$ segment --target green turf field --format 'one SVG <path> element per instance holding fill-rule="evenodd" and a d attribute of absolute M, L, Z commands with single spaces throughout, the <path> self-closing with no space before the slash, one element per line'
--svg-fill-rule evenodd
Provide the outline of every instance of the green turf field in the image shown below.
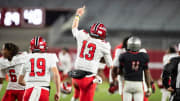
<path fill-rule="evenodd" d="M 98 85 L 98 87 L 95 94 L 94 101 L 121 101 L 121 99 L 119 95 L 117 94 L 113 94 L 113 95 L 108 93 L 107 91 L 109 86 L 108 83 L 103 83 L 102 85 Z M 161 101 L 161 94 L 158 88 L 156 86 L 156 93 L 152 95 L 151 96 L 149 99 L 149 101 Z M 52 88 L 51 89 L 50 97 L 50 101 L 55 101 L 53 100 L 54 96 L 53 98 L 55 91 L 55 87 L 54 83 L 51 83 Z M 3 95 L 4 94 L 7 83 L 8 82 L 4 82 L 2 90 L 0 93 L 0 99 L 2 99 Z M 70 101 L 70 100 L 72 96 L 72 94 L 69 95 L 67 95 L 64 99 L 61 95 L 61 100 L 59 101 Z"/>

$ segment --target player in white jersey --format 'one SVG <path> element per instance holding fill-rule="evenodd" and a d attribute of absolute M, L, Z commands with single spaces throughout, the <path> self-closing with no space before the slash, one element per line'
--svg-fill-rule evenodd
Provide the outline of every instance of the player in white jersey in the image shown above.
<path fill-rule="evenodd" d="M 67 48 L 63 48 L 59 53 L 58 56 L 59 54 L 59 60 L 60 64 L 59 68 L 60 72 L 61 80 L 62 81 L 68 77 L 67 73 L 71 70 L 72 70 L 72 64 L 71 57 L 69 53 L 69 50 Z"/>
<path fill-rule="evenodd" d="M 21 68 L 24 63 L 24 58 L 27 53 L 26 52 L 19 54 L 18 55 L 19 47 L 12 43 L 6 43 L 3 45 L 2 52 L 3 57 L 1 58 L 0 59 L 0 68 L 2 72 L 3 77 L 5 77 L 5 74 L 8 74 L 9 80 L 5 95 L 3 96 L 2 101 L 14 101 L 19 100 L 17 101 L 22 101 L 23 96 L 24 92 L 24 89 L 25 87 L 19 84 L 18 83 L 18 78 Z"/>
<path fill-rule="evenodd" d="M 55 54 L 45 53 L 47 48 L 46 41 L 41 37 L 37 36 L 32 39 L 30 43 L 31 47 L 30 50 L 31 48 L 32 53 L 31 53 L 26 56 L 26 60 L 25 64 L 24 64 L 19 77 L 19 84 L 27 86 L 24 88 L 26 89 L 24 94 L 23 101 L 49 101 L 50 82 L 50 72 L 52 71 L 54 78 L 56 86 L 55 101 L 57 101 L 59 100 L 60 92 L 60 79 L 58 71 L 56 64 L 58 61 L 57 57 Z M 24 79 L 25 77 L 25 81 Z"/>
<path fill-rule="evenodd" d="M 106 35 L 106 28 L 103 24 L 99 23 L 94 24 L 91 26 L 90 33 L 85 32 L 87 31 L 82 30 L 78 30 L 79 20 L 81 15 L 82 17 L 83 13 L 84 15 L 85 7 L 77 9 L 76 14 L 72 27 L 72 32 L 77 41 L 77 55 L 75 63 L 75 70 L 68 73 L 73 79 L 72 80 L 75 87 L 75 93 L 74 97 L 75 99 L 79 97 L 77 96 L 80 96 L 80 101 L 93 101 L 93 98 L 96 86 L 96 83 L 93 83 L 93 80 L 95 80 L 99 65 L 99 62 L 102 57 L 104 57 L 106 64 L 110 67 L 112 67 L 111 48 L 110 43 L 105 41 Z"/>
<path fill-rule="evenodd" d="M 3 85 L 3 81 L 5 78 L 5 71 L 0 69 L 0 93 Z M 0 57 L 1 60 L 3 57 Z"/>

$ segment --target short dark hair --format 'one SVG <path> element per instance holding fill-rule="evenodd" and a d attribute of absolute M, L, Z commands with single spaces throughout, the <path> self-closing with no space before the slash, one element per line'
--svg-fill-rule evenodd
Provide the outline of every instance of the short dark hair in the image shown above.
<path fill-rule="evenodd" d="M 124 47 L 127 51 L 127 42 L 130 37 L 132 37 L 132 35 L 130 35 L 126 37 L 123 39 L 123 49 Z"/>
<path fill-rule="evenodd" d="M 69 52 L 69 49 L 65 47 L 61 50 L 63 50 L 67 52 Z"/>
<path fill-rule="evenodd" d="M 175 46 L 170 46 L 168 50 L 170 54 L 171 53 L 176 53 L 177 52 Z"/>
<path fill-rule="evenodd" d="M 13 43 L 5 43 L 4 45 L 4 49 L 7 49 L 9 52 L 10 50 L 11 56 L 13 56 L 17 55 L 19 51 L 19 47 Z"/>

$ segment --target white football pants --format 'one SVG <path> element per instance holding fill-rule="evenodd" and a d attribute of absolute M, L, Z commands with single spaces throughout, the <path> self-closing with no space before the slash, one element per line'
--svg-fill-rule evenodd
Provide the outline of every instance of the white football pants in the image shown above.
<path fill-rule="evenodd" d="M 123 101 L 132 101 L 132 98 L 134 98 L 134 101 L 143 101 L 144 97 L 143 85 L 142 81 L 126 81 L 124 82 L 123 95 Z"/>

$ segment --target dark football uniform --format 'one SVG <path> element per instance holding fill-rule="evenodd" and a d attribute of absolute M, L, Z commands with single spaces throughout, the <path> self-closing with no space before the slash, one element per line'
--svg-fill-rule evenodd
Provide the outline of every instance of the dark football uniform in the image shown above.
<path fill-rule="evenodd" d="M 180 56 L 176 57 L 175 57 L 171 59 L 170 64 L 169 62 L 166 66 L 165 64 L 165 67 L 163 71 L 163 75 L 162 80 L 163 78 L 163 86 L 164 84 L 165 88 L 169 88 L 170 86 L 176 91 L 172 92 L 171 96 L 170 101 L 180 101 Z M 169 80 L 171 77 L 171 82 L 169 86 Z"/>
<path fill-rule="evenodd" d="M 148 69 L 148 66 L 149 58 L 148 54 L 147 54 L 143 52 L 125 52 L 125 53 L 121 55 L 119 59 L 120 65 L 120 69 L 123 73 L 124 77 L 125 80 L 132 81 L 143 81 L 143 70 Z"/>
<path fill-rule="evenodd" d="M 148 69 L 148 66 L 149 58 L 148 54 L 147 54 L 143 52 L 130 52 L 130 51 L 122 54 L 119 58 L 120 65 L 119 67 L 121 72 L 123 72 L 124 77 L 124 81 L 123 96 L 123 100 L 126 101 L 132 101 L 132 96 L 134 99 L 134 101 L 143 101 L 144 94 L 143 87 L 143 74 L 144 70 Z"/>

